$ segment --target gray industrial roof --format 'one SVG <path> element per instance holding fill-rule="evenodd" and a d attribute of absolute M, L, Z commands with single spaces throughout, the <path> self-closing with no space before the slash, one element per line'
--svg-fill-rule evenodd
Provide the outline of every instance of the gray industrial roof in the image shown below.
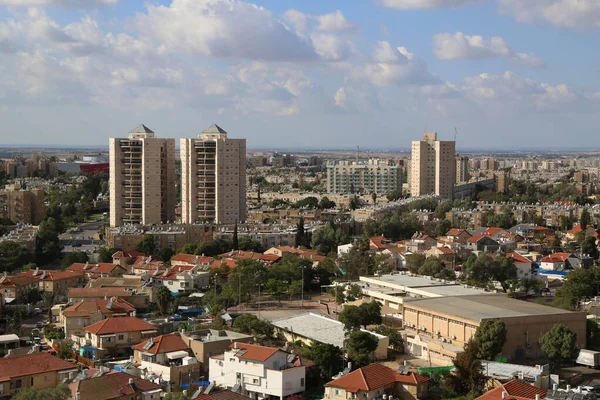
<path fill-rule="evenodd" d="M 203 133 L 228 133 L 216 124 L 214 124 L 210 126 L 210 127 L 203 131 Z"/>
<path fill-rule="evenodd" d="M 530 316 L 545 315 L 568 314 L 572 312 L 543 305 L 520 300 L 513 299 L 507 296 L 498 294 L 488 294 L 490 295 L 468 296 L 461 296 L 419 299 L 404 299 L 404 307 L 416 306 L 428 309 L 434 312 L 442 313 L 459 317 L 475 321 L 481 321 L 487 319 Z"/>
<path fill-rule="evenodd" d="M 416 291 L 430 293 L 430 297 L 443 296 L 476 295 L 487 294 L 483 289 L 474 287 L 467 287 L 456 282 L 439 280 L 429 277 L 404 274 L 395 274 L 391 275 L 383 275 L 379 277 L 371 276 L 360 277 L 361 281 L 360 284 L 364 285 L 366 279 L 375 280 L 378 286 L 384 286 L 396 290 L 403 290 L 412 293 Z"/>

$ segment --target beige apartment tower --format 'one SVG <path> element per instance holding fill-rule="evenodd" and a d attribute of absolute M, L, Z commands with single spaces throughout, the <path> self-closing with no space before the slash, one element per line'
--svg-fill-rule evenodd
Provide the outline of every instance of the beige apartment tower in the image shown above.
<path fill-rule="evenodd" d="M 410 174 L 410 186 L 411 196 L 434 195 L 452 199 L 456 178 L 457 167 L 456 162 L 455 141 L 437 141 L 437 133 L 425 133 L 423 141 L 412 141 L 412 150 Z"/>
<path fill-rule="evenodd" d="M 231 224 L 246 220 L 246 139 L 231 139 L 227 137 L 227 132 L 214 123 L 197 138 L 180 139 L 180 146 L 182 169 L 182 190 L 181 223 L 190 224 L 207 221 L 219 224 Z"/>
<path fill-rule="evenodd" d="M 456 179 L 457 183 L 465 183 L 470 180 L 469 167 L 469 158 L 466 156 L 461 156 L 457 154 L 456 157 Z"/>
<path fill-rule="evenodd" d="M 143 224 L 148 225 L 175 222 L 175 203 L 176 199 L 175 184 L 175 139 L 156 138 L 153 131 L 144 125 L 140 125 L 129 133 L 129 138 L 109 138 L 110 176 L 109 180 L 110 192 L 110 223 L 111 227 L 119 226 L 123 224 Z"/>

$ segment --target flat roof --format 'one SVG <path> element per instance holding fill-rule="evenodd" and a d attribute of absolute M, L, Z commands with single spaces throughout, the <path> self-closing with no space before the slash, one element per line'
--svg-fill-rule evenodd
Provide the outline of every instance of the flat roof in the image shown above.
<path fill-rule="evenodd" d="M 546 315 L 568 314 L 572 314 L 573 312 L 526 301 L 513 299 L 507 296 L 499 294 L 487 294 L 474 297 L 472 296 L 456 296 L 445 298 L 404 299 L 404 308 L 413 306 L 424 308 L 439 313 L 461 317 L 466 319 L 480 322 L 487 319 L 516 317 Z"/>
<path fill-rule="evenodd" d="M 0 335 L 0 343 L 18 342 L 20 339 L 18 335 L 14 334 L 7 334 L 5 335 Z"/>
<path fill-rule="evenodd" d="M 364 284 L 375 284 L 381 287 L 386 287 L 396 291 L 401 290 L 410 293 L 415 293 L 432 297 L 458 296 L 461 295 L 480 295 L 489 293 L 480 288 L 472 287 L 467 287 L 454 281 L 444 280 L 423 276 L 399 273 L 399 274 L 376 276 L 361 276 L 360 281 Z"/>
<path fill-rule="evenodd" d="M 481 363 L 482 367 L 482 371 L 486 376 L 501 379 L 512 379 L 522 373 L 524 378 L 534 379 L 538 376 L 545 372 L 549 373 L 549 367 L 548 365 L 537 367 L 491 361 L 482 360 Z"/>
<path fill-rule="evenodd" d="M 279 319 L 271 321 L 271 324 L 282 329 L 286 329 L 295 334 L 321 343 L 331 344 L 344 349 L 345 331 L 342 323 L 332 319 L 317 314 L 309 313 L 305 313 L 294 316 Z M 380 340 L 386 336 L 381 335 L 361 329 L 361 331 L 370 333 Z"/>

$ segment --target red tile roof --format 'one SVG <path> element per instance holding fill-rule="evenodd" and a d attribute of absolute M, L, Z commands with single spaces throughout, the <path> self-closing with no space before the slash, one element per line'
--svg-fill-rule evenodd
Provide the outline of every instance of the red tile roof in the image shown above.
<path fill-rule="evenodd" d="M 518 380 L 512 380 L 483 394 L 475 400 L 502 400 L 502 393 L 506 392 L 508 396 L 506 400 L 534 400 L 537 393 L 542 398 L 546 397 L 546 392 L 525 382 Z"/>
<path fill-rule="evenodd" d="M 453 228 L 446 233 L 446 236 L 458 236 L 462 234 L 463 233 L 468 233 L 465 229 Z"/>
<path fill-rule="evenodd" d="M 9 380 L 13 377 L 27 376 L 46 372 L 68 370 L 72 369 L 77 370 L 77 365 L 58 358 L 48 353 L 34 353 L 6 358 L 0 358 L 0 382 Z"/>
<path fill-rule="evenodd" d="M 242 359 L 245 359 L 257 361 L 265 361 L 276 353 L 283 350 L 277 348 L 269 347 L 237 342 L 235 342 L 230 345 L 230 348 L 236 352 L 236 356 Z"/>
<path fill-rule="evenodd" d="M 210 263 L 215 259 L 212 257 L 208 257 L 191 254 L 180 253 L 175 255 L 171 259 L 171 264 L 176 265 L 175 263 L 184 263 L 193 265 L 206 264 Z"/>
<path fill-rule="evenodd" d="M 411 372 L 407 374 L 401 374 L 392 369 L 379 364 L 372 364 L 356 370 L 346 375 L 327 383 L 326 386 L 330 386 L 344 389 L 345 391 L 355 393 L 359 391 L 369 391 L 378 389 L 392 384 L 396 382 L 400 382 L 409 385 L 415 385 L 429 381 L 429 378 Z"/>
<path fill-rule="evenodd" d="M 90 313 L 95 313 L 99 312 L 105 315 L 108 314 L 116 314 L 131 313 L 136 310 L 132 304 L 122 299 L 116 298 L 111 299 L 95 300 L 84 300 L 74 304 L 63 311 L 64 315 L 68 317 L 83 316 L 89 316 Z M 106 308 L 111 302 L 110 309 Z"/>
<path fill-rule="evenodd" d="M 231 269 L 235 268 L 237 264 L 236 265 L 236 260 L 227 258 L 227 259 L 214 260 L 211 264 L 209 268 L 214 269 L 221 267 L 223 265 L 225 265 Z"/>
<path fill-rule="evenodd" d="M 498 234 L 502 231 L 504 231 L 504 229 L 495 227 L 487 227 L 484 231 L 480 233 L 481 235 L 486 236 L 494 236 Z"/>
<path fill-rule="evenodd" d="M 147 257 L 147 255 L 141 252 L 137 251 L 128 251 L 126 252 L 122 251 L 118 251 L 112 255 L 113 260 L 114 259 L 123 258 L 121 257 L 130 258 L 143 257 Z"/>
<path fill-rule="evenodd" d="M 79 393 L 79 398 L 84 399 L 105 400 L 114 399 L 118 399 L 131 396 L 131 399 L 137 393 L 141 393 L 151 391 L 158 391 L 162 388 L 158 385 L 149 381 L 138 378 L 123 372 L 115 372 L 105 374 L 99 377 L 86 379 L 71 383 L 69 386 L 71 388 L 72 398 L 76 398 Z M 133 385 L 129 384 L 129 379 L 133 379 Z"/>
<path fill-rule="evenodd" d="M 386 247 L 383 242 L 388 242 L 390 241 L 383 236 L 375 236 L 369 238 L 371 245 L 372 246 L 370 246 L 372 250 L 378 250 L 385 249 Z"/>
<path fill-rule="evenodd" d="M 268 265 L 272 264 L 280 259 L 281 257 L 277 255 L 259 253 L 251 252 L 240 250 L 231 251 L 226 253 L 220 254 L 219 257 L 236 259 L 250 259 L 263 261 L 264 263 Z"/>
<path fill-rule="evenodd" d="M 581 224 L 577 224 L 571 229 L 566 232 L 569 234 L 575 234 L 583 232 L 583 230 L 581 226 Z"/>
<path fill-rule="evenodd" d="M 510 253 L 506 253 L 506 258 L 510 258 L 512 257 L 515 263 L 531 263 L 532 261 L 527 258 L 516 252 L 512 252 Z"/>
<path fill-rule="evenodd" d="M 471 243 L 475 243 L 479 242 L 479 241 L 488 236 L 482 235 L 475 235 L 477 236 L 473 236 L 468 239 L 467 242 Z"/>
<path fill-rule="evenodd" d="M 234 392 L 228 389 L 218 391 L 214 391 L 209 394 L 202 394 L 193 400 L 248 400 L 249 398 L 240 394 Z"/>
<path fill-rule="evenodd" d="M 570 257 L 574 254 L 571 253 L 555 253 L 545 257 L 541 260 L 542 262 L 557 263 L 564 262 Z"/>
<path fill-rule="evenodd" d="M 37 281 L 33 278 L 24 276 L 2 276 L 0 279 L 0 287 L 8 287 L 27 286 Z"/>
<path fill-rule="evenodd" d="M 44 281 L 54 281 L 70 279 L 78 279 L 83 277 L 83 273 L 79 272 L 68 271 L 46 270 L 31 269 L 21 273 L 17 276 L 32 278 L 36 280 L 42 280 L 42 276 Z"/>
<path fill-rule="evenodd" d="M 181 338 L 180 334 L 166 334 L 148 340 L 137 345 L 133 346 L 133 349 L 146 353 L 156 354 L 160 354 L 183 350 L 188 350 L 189 348 Z M 149 342 L 153 342 L 152 346 L 147 349 L 145 347 Z"/>
<path fill-rule="evenodd" d="M 107 263 L 90 264 L 88 263 L 75 263 L 65 269 L 68 271 L 88 273 L 99 273 L 110 274 L 116 269 L 122 270 L 120 273 L 127 272 L 123 267 L 117 264 Z"/>
<path fill-rule="evenodd" d="M 154 326 L 142 320 L 135 317 L 126 317 L 108 318 L 83 328 L 89 332 L 98 335 L 114 334 L 124 332 L 153 331 L 157 329 Z"/>

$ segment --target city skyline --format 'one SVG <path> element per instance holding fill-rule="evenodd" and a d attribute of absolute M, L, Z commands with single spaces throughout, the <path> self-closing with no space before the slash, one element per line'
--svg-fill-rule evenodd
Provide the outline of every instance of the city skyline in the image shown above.
<path fill-rule="evenodd" d="M 179 0 L 145 3 L 138 1 L 0 0 L 0 96 L 3 126 L 0 132 L 0 145 L 49 144 L 56 146 L 77 144 L 104 147 L 109 137 L 121 136 L 142 121 L 163 137 L 177 138 L 194 137 L 214 122 L 247 138 L 249 149 L 340 148 L 340 142 L 346 147 L 409 149 L 411 140 L 426 131 L 437 132 L 441 140 L 452 140 L 457 127 L 457 149 L 532 149 L 542 143 L 549 149 L 592 147 L 600 104 L 599 60 L 591 51 L 599 36 L 600 4 L 591 0 L 579 1 L 579 9 L 564 0 L 541 0 L 522 2 L 511 0 L 398 0 L 281 2 L 272 0 L 240 1 L 213 0 L 201 1 Z"/>

